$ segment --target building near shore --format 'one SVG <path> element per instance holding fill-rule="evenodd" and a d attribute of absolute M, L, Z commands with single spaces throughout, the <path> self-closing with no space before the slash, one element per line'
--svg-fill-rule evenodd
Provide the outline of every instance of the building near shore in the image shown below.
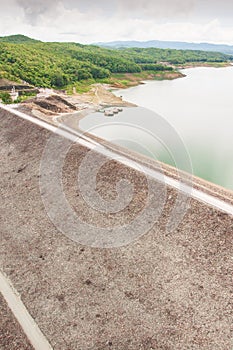
<path fill-rule="evenodd" d="M 14 85 L 10 93 L 9 94 L 13 102 L 14 102 L 18 99 L 19 95 L 19 91 L 18 93 L 16 90 Z"/>

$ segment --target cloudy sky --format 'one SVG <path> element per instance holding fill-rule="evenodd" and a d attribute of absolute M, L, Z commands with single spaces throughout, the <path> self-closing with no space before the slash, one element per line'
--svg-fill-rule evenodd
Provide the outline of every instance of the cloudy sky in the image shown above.
<path fill-rule="evenodd" d="M 109 0 L 63 0 L 59 1 L 53 0 L 0 0 L 1 11 L 0 30 L 0 36 L 19 33 L 38 39 L 46 41 L 74 41 L 84 43 L 89 43 L 101 41 L 126 40 L 171 40 L 201 42 L 209 42 L 233 44 L 233 0 Z"/>

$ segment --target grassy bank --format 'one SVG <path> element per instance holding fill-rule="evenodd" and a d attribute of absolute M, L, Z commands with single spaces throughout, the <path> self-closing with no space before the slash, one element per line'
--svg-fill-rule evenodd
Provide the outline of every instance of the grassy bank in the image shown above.
<path fill-rule="evenodd" d="M 171 80 L 179 78 L 184 77 L 184 74 L 183 74 L 177 70 L 169 71 L 163 70 L 165 71 L 144 71 L 140 73 L 135 73 L 115 74 L 111 77 L 110 81 L 110 85 L 114 87 L 125 88 L 138 85 L 142 83 L 142 81 L 149 80 Z"/>

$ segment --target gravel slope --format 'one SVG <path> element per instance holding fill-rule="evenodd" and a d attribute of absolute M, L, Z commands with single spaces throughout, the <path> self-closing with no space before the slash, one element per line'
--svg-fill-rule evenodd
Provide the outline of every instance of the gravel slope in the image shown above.
<path fill-rule="evenodd" d="M 34 348 L 32 348 L 17 322 L 6 304 L 3 298 L 0 293 L 0 349 L 3 350 L 31 350 Z"/>
<path fill-rule="evenodd" d="M 0 110 L 0 153 L 2 162 L 0 179 L 1 189 L 1 226 L 0 267 L 8 276 L 21 296 L 24 303 L 55 350 L 142 350 L 185 350 L 189 349 L 222 350 L 232 350 L 233 307 L 232 303 L 233 249 L 233 221 L 232 217 L 193 200 L 187 213 L 177 229 L 171 234 L 166 233 L 165 226 L 176 195 L 175 190 L 168 188 L 167 200 L 162 216 L 149 232 L 127 246 L 109 249 L 93 248 L 76 243 L 58 231 L 48 218 L 42 202 L 39 187 L 39 170 L 41 156 L 50 133 L 47 131 Z M 87 151 L 85 147 L 77 146 L 68 154 L 63 170 L 64 190 L 69 201 L 78 214 L 86 221 L 97 227 L 129 222 L 141 209 L 146 198 L 147 188 L 143 175 L 115 162 L 110 162 L 102 167 L 97 180 L 97 190 L 108 199 L 113 199 L 116 194 L 114 189 L 116 183 L 122 176 L 133 182 L 135 187 L 134 197 L 131 205 L 123 210 L 121 214 L 107 215 L 89 208 L 82 198 L 76 185 L 76 174 L 81 162 Z"/>

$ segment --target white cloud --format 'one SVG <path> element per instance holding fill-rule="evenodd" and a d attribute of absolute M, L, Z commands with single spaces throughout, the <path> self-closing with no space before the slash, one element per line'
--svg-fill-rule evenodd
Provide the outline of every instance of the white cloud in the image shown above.
<path fill-rule="evenodd" d="M 228 25 L 224 25 L 224 16 L 229 19 L 230 14 L 233 18 L 233 11 L 229 12 L 233 7 L 233 2 L 226 0 L 225 7 L 221 4 L 221 11 L 226 8 L 225 12 L 218 16 L 218 11 L 220 3 L 215 0 L 210 1 L 190 0 L 146 0 L 112 0 L 102 0 L 98 2 L 91 0 L 82 1 L 78 0 L 55 1 L 49 0 L 9 0 L 1 5 L 0 35 L 20 33 L 46 41 L 74 41 L 86 43 L 101 41 L 122 40 L 150 40 L 154 39 L 167 40 L 193 41 L 197 42 L 204 41 L 233 44 L 233 21 L 228 21 Z"/>

